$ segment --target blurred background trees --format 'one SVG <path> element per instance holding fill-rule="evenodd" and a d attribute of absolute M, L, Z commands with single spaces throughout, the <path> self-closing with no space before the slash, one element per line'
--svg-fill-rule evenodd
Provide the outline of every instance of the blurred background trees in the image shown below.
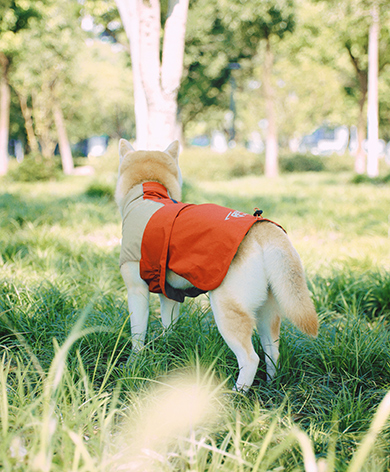
<path fill-rule="evenodd" d="M 130 50 L 129 36 L 143 32 L 130 24 L 129 8 L 136 6 L 138 0 L 71 0 L 64 2 L 57 0 L 28 1 L 20 0 L 0 0 L 0 66 L 1 72 L 0 173 L 6 173 L 8 151 L 22 159 L 23 153 L 42 156 L 45 165 L 51 165 L 54 154 L 61 154 L 63 172 L 71 174 L 73 166 L 72 156 L 89 154 L 91 137 L 137 139 L 142 148 L 147 135 L 157 139 L 151 146 L 156 148 L 163 134 L 176 137 L 180 126 L 182 143 L 209 143 L 221 151 L 230 146 L 245 146 L 254 151 L 266 153 L 266 172 L 269 177 L 278 173 L 278 152 L 289 153 L 309 151 L 301 143 L 318 128 L 333 129 L 341 125 L 351 134 L 348 143 L 355 160 L 355 170 L 360 173 L 366 172 L 366 149 L 368 74 L 368 43 L 373 7 L 378 8 L 378 56 L 379 137 L 386 142 L 390 140 L 390 18 L 388 2 L 384 0 L 348 0 L 342 3 L 331 0 L 272 0 L 245 3 L 238 0 L 190 0 L 187 13 L 185 4 L 180 21 L 186 28 L 184 55 L 181 59 L 180 35 L 168 35 L 174 7 L 180 8 L 182 0 L 151 1 L 154 37 L 153 52 L 142 52 L 143 65 L 135 62 L 141 57 Z M 175 130 L 172 135 L 162 125 L 161 104 L 168 97 Z M 141 110 L 145 103 L 150 113 L 158 111 L 151 122 Z M 171 45 L 164 44 L 163 37 L 172 39 Z M 138 39 L 132 39 L 133 50 Z"/>
<path fill-rule="evenodd" d="M 28 29 L 30 20 L 34 18 L 38 18 L 40 14 L 39 9 L 17 0 L 1 0 L 0 5 L 0 175 L 4 175 L 7 171 L 8 148 L 11 102 L 11 96 L 10 75 L 14 61 L 21 49 L 22 43 L 21 34 L 23 30 Z"/>

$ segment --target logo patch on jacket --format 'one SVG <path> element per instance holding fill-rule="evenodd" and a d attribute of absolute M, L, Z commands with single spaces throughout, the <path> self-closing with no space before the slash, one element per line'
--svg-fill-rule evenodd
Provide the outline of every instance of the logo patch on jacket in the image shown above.
<path fill-rule="evenodd" d="M 239 212 L 240 211 L 235 210 L 234 211 L 230 211 L 226 217 L 225 220 L 227 220 L 231 218 L 238 218 L 248 216 L 247 214 Z"/>

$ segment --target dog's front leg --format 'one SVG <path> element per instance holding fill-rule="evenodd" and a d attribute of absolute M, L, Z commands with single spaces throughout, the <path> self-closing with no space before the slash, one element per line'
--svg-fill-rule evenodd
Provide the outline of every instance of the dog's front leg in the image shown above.
<path fill-rule="evenodd" d="M 128 295 L 128 302 L 131 325 L 132 343 L 132 347 L 134 351 L 138 351 L 143 347 L 145 339 L 149 314 L 149 291 L 147 283 L 141 279 L 139 271 L 139 262 L 126 262 L 121 267 L 121 273 L 127 289 Z"/>
<path fill-rule="evenodd" d="M 160 294 L 161 317 L 162 323 L 164 328 L 167 329 L 170 325 L 175 323 L 179 315 L 179 303 L 166 297 L 166 296 Z"/>

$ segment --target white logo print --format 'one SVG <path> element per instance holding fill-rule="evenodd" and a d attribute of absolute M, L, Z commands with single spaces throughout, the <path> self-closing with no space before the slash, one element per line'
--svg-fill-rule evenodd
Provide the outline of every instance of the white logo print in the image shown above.
<path fill-rule="evenodd" d="M 236 218 L 245 217 L 247 214 L 239 212 L 240 211 L 233 211 L 229 212 L 225 219 L 225 220 L 229 220 L 232 216 L 232 218 Z"/>

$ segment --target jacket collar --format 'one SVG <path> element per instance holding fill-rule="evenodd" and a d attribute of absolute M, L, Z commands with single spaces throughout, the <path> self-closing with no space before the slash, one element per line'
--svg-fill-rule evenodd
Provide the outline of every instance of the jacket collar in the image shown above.
<path fill-rule="evenodd" d="M 143 192 L 143 198 L 146 199 L 170 199 L 170 197 L 167 190 L 165 186 L 158 182 L 146 182 L 142 184 Z"/>

